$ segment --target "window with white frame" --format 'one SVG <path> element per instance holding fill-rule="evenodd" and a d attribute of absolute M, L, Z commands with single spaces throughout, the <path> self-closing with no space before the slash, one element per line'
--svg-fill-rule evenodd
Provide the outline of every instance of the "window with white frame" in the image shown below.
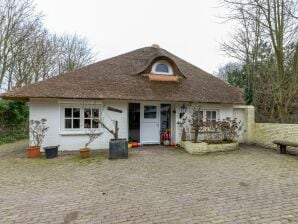
<path fill-rule="evenodd" d="M 212 121 L 216 121 L 219 119 L 218 115 L 218 111 L 216 110 L 203 110 L 198 112 L 198 116 L 199 120 L 203 119 L 204 120 Z"/>
<path fill-rule="evenodd" d="M 87 106 L 71 105 L 65 104 L 61 104 L 61 130 L 69 131 L 73 131 L 78 130 L 76 131 L 85 130 L 91 128 L 99 128 L 99 119 L 101 119 L 101 105 Z"/>
<path fill-rule="evenodd" d="M 164 60 L 160 60 L 160 61 L 155 62 L 152 67 L 152 73 L 156 74 L 165 75 L 174 75 L 172 65 L 171 67 L 170 63 Z"/>
<path fill-rule="evenodd" d="M 64 108 L 64 128 L 67 129 L 79 129 L 80 127 L 80 108 Z"/>
<path fill-rule="evenodd" d="M 98 120 L 99 118 L 99 109 L 97 108 L 84 108 L 84 128 L 98 128 L 99 126 Z"/>
<path fill-rule="evenodd" d="M 206 119 L 209 121 L 217 121 L 217 111 L 206 111 Z"/>

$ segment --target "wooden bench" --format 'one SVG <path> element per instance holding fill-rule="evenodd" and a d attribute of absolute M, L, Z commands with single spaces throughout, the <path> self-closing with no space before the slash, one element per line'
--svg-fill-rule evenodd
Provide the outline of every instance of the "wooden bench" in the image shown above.
<path fill-rule="evenodd" d="M 278 146 L 280 150 L 280 154 L 286 154 L 287 152 L 287 151 L 286 147 L 289 146 L 294 147 L 298 147 L 298 142 L 294 142 L 279 140 L 273 141 L 274 144 L 278 144 L 276 145 Z"/>

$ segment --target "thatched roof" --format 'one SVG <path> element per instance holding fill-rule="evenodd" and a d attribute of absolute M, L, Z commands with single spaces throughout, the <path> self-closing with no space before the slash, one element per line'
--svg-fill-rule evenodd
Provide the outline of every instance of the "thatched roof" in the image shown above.
<path fill-rule="evenodd" d="M 1 97 L 8 99 L 17 99 L 28 100 L 31 98 L 61 98 L 84 99 L 110 99 L 133 100 L 181 101 L 186 102 L 215 103 L 233 103 L 239 104 L 243 103 L 242 94 L 238 89 L 227 84 L 210 74 L 183 60 L 163 49 L 156 47 L 146 47 L 89 65 L 80 69 L 65 74 L 59 75 L 47 80 L 38 82 L 25 87 L 19 88 L 1 95 Z M 151 72 L 151 66 L 155 61 L 161 59 L 166 60 L 172 65 L 175 75 L 179 76 L 178 82 L 168 82 L 150 81 L 147 74 Z"/>

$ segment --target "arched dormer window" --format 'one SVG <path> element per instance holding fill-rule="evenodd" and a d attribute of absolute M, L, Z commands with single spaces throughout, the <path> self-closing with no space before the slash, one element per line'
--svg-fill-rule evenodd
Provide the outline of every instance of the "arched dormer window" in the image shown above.
<path fill-rule="evenodd" d="M 155 62 L 152 67 L 152 73 L 156 74 L 167 75 L 174 75 L 172 67 L 168 62 L 164 60 L 160 60 L 160 61 Z"/>
<path fill-rule="evenodd" d="M 156 69 L 155 67 L 155 72 L 169 73 L 169 67 L 167 65 L 163 64 L 157 64 Z"/>

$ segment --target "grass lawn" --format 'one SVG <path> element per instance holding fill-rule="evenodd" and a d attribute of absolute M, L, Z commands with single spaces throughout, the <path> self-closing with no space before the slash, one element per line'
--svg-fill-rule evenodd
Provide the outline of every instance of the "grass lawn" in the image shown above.
<path fill-rule="evenodd" d="M 40 158 L 30 159 L 27 158 L 26 149 L 28 146 L 28 139 L 24 139 L 13 143 L 9 143 L 0 145 L 0 163 L 7 162 L 12 163 L 16 162 L 17 163 L 26 163 L 40 165 L 45 165 L 62 164 L 66 162 L 77 163 L 82 165 L 92 163 L 99 163 L 105 160 L 107 160 L 108 156 L 107 151 L 92 150 L 89 158 L 85 159 L 81 159 L 80 155 L 78 151 L 66 152 L 59 152 L 58 158 L 52 159 L 46 159 L 43 154 Z"/>
<path fill-rule="evenodd" d="M 28 144 L 28 139 L 24 139 L 24 140 L 17 141 L 12 143 L 1 144 L 0 147 L 0 156 L 1 158 L 6 157 L 4 158 L 11 157 L 25 157 L 26 155 L 26 147 L 27 149 L 29 142 Z"/>
<path fill-rule="evenodd" d="M 0 145 L 6 144 L 9 143 L 14 143 L 21 140 L 28 139 L 28 135 L 25 133 L 20 132 L 22 133 L 9 134 L 5 136 L 0 135 Z"/>

